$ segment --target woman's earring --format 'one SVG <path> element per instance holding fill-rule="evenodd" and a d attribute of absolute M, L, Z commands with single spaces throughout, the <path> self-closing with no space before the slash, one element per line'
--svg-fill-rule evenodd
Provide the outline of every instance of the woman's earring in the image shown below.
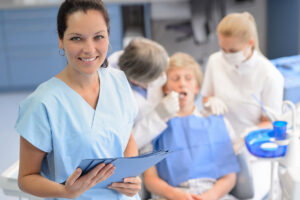
<path fill-rule="evenodd" d="M 65 53 L 63 49 L 59 49 L 59 55 L 61 56 L 65 56 Z"/>

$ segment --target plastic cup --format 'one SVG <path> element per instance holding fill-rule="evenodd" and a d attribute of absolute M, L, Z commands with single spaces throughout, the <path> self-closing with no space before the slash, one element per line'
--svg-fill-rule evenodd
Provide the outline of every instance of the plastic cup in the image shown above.
<path fill-rule="evenodd" d="M 277 140 L 282 140 L 286 139 L 286 134 L 287 122 L 285 121 L 277 121 L 273 122 L 273 128 L 276 141 Z"/>

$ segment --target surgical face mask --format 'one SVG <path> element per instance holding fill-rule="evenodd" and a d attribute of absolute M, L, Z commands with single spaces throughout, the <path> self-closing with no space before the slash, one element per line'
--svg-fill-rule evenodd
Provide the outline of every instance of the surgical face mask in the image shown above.
<path fill-rule="evenodd" d="M 222 50 L 223 54 L 223 55 L 227 61 L 230 65 L 237 66 L 239 65 L 247 59 L 247 57 L 245 56 L 243 51 L 239 51 L 234 53 L 226 53 L 223 51 Z"/>
<path fill-rule="evenodd" d="M 166 74 L 164 71 L 158 78 L 148 84 L 148 87 L 161 87 L 165 84 L 167 80 Z"/>

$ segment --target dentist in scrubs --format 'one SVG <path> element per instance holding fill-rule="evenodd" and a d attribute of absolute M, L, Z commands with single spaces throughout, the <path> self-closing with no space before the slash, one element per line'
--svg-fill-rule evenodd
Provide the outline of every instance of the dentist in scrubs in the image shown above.
<path fill-rule="evenodd" d="M 143 152 L 145 152 L 143 148 L 162 132 L 167 126 L 167 121 L 171 118 L 175 116 L 179 109 L 179 100 L 177 92 L 173 92 L 164 97 L 162 87 L 166 81 L 165 69 L 168 67 L 168 55 L 165 49 L 159 44 L 151 40 L 144 38 L 135 38 L 129 43 L 123 51 L 116 52 L 109 57 L 109 64 L 113 67 L 121 69 L 126 75 L 131 87 L 139 109 L 138 115 L 134 123 L 133 131 L 132 131 L 139 148 Z"/>
<path fill-rule="evenodd" d="M 270 61 L 259 51 L 258 38 L 255 20 L 249 12 L 243 13 L 233 13 L 224 17 L 218 25 L 217 30 L 219 45 L 221 50 L 210 56 L 207 65 L 201 93 L 204 97 L 204 106 L 214 114 L 218 115 L 223 114 L 229 121 L 238 135 L 242 135 L 246 128 L 271 127 L 271 123 L 267 119 L 259 106 L 254 105 L 256 102 L 253 95 L 262 102 L 263 105 L 276 113 L 280 113 L 282 104 L 284 81 L 283 77 Z"/>
<path fill-rule="evenodd" d="M 109 18 L 106 8 L 101 0 L 65 0 L 60 7 L 57 18 L 57 23 L 59 47 L 64 53 L 68 61 L 63 71 L 42 84 L 20 104 L 19 115 L 15 128 L 20 135 L 20 159 L 18 183 L 21 190 L 36 196 L 53 200 L 65 199 L 92 200 L 106 199 L 113 200 L 126 200 L 139 199 L 137 194 L 141 186 L 141 180 L 136 177 L 125 178 L 122 183 L 113 183 L 107 188 L 92 188 L 98 183 L 110 177 L 114 172 L 115 167 L 110 164 L 99 164 L 86 175 L 81 176 L 82 170 L 77 167 L 82 159 L 107 158 L 137 155 L 137 148 L 131 132 L 134 120 L 137 114 L 137 108 L 129 85 L 123 72 L 112 68 L 106 68 L 107 64 L 106 58 L 109 42 Z"/>

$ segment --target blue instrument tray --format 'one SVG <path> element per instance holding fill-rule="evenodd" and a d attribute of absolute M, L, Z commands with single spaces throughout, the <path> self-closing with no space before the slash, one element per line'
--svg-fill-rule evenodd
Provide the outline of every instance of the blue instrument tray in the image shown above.
<path fill-rule="evenodd" d="M 286 153 L 287 145 L 283 146 L 279 145 L 275 148 L 267 149 L 265 149 L 261 146 L 266 143 L 274 143 L 274 133 L 272 129 L 260 129 L 250 132 L 245 138 L 245 143 L 248 150 L 251 154 L 257 157 L 266 158 L 275 158 L 284 156 Z"/>

